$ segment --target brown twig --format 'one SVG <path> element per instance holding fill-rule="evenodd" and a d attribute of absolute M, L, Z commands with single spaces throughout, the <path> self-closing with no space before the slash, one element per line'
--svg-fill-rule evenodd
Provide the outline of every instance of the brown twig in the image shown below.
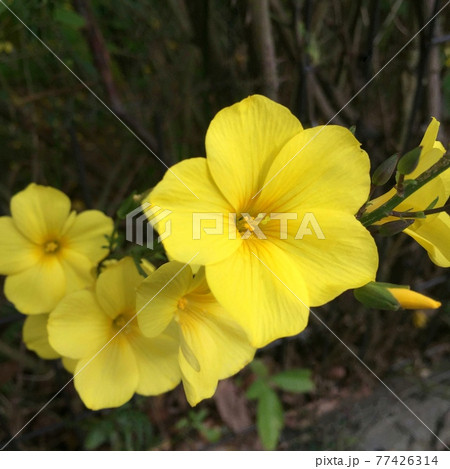
<path fill-rule="evenodd" d="M 262 92 L 268 97 L 276 101 L 278 96 L 279 81 L 276 62 L 275 49 L 270 20 L 269 4 L 269 0 L 249 0 L 248 4 L 251 15 L 251 24 L 254 48 L 261 72 L 262 76 Z"/>
<path fill-rule="evenodd" d="M 95 65 L 98 71 L 104 88 L 108 98 L 108 104 L 111 109 L 139 138 L 149 148 L 157 152 L 160 159 L 167 164 L 171 164 L 170 158 L 164 157 L 162 148 L 158 148 L 157 141 L 142 125 L 129 115 L 124 105 L 114 79 L 112 69 L 111 58 L 102 33 L 99 27 L 92 10 L 90 2 L 86 0 L 73 0 L 73 5 L 76 10 L 85 20 L 85 35 L 92 54 Z"/>

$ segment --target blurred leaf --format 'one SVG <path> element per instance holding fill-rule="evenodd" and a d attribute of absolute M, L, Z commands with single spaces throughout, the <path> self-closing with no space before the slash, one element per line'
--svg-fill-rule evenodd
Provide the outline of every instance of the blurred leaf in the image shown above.
<path fill-rule="evenodd" d="M 273 450 L 276 448 L 282 428 L 284 424 L 284 416 L 281 403 L 275 391 L 266 386 L 266 392 L 261 395 L 258 401 L 257 412 L 257 427 L 260 438 L 263 445 L 266 450 Z"/>
<path fill-rule="evenodd" d="M 271 382 L 273 383 L 281 389 L 285 391 L 297 393 L 303 393 L 312 391 L 314 388 L 314 383 L 311 379 L 311 371 L 307 369 L 300 369 L 296 370 L 290 370 L 284 371 L 276 375 L 271 378 Z"/>
<path fill-rule="evenodd" d="M 79 14 L 72 10 L 65 8 L 55 8 L 53 15 L 54 20 L 59 23 L 72 28 L 77 29 L 81 28 L 85 26 L 85 20 Z"/>
<path fill-rule="evenodd" d="M 269 385 L 263 380 L 262 379 L 258 379 L 252 383 L 248 389 L 246 393 L 246 397 L 249 399 L 257 399 L 269 389 L 270 389 Z"/>
<path fill-rule="evenodd" d="M 131 212 L 140 206 L 140 202 L 137 202 L 135 199 L 136 191 L 132 191 L 134 192 L 128 196 L 120 205 L 117 211 L 117 215 L 119 219 L 126 219 L 126 216 Z"/>
<path fill-rule="evenodd" d="M 256 375 L 261 378 L 266 378 L 268 375 L 268 370 L 265 364 L 260 360 L 256 359 L 251 362 L 250 367 L 253 372 Z"/>
<path fill-rule="evenodd" d="M 113 422 L 106 420 L 99 422 L 88 431 L 85 438 L 84 445 L 86 450 L 93 450 L 98 448 L 102 445 L 110 441 L 111 434 L 115 432 Z"/>

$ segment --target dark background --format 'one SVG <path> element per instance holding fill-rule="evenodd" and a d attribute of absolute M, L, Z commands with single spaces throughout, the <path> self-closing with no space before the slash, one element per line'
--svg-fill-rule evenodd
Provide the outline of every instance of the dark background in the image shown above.
<path fill-rule="evenodd" d="M 60 188 L 72 198 L 75 209 L 98 208 L 114 216 L 122 201 L 134 191 L 141 192 L 155 185 L 166 170 L 146 146 L 169 166 L 182 159 L 204 155 L 204 137 L 208 124 L 218 110 L 257 92 L 283 103 L 308 127 L 329 122 L 356 128 L 356 135 L 370 155 L 374 167 L 390 155 L 418 146 L 432 115 L 441 121 L 440 139 L 447 148 L 450 123 L 450 7 L 418 35 L 387 67 L 359 92 L 446 2 L 442 1 L 312 0 L 198 0 L 6 1 L 22 21 L 107 105 L 106 109 L 4 6 L 0 5 L 0 214 L 9 214 L 9 198 L 32 181 Z M 122 409 L 93 413 L 85 410 L 71 384 L 12 443 L 9 449 L 261 449 L 255 429 L 255 404 L 243 395 L 255 376 L 248 368 L 220 387 L 216 396 L 190 411 L 180 388 L 157 398 L 136 397 Z M 412 311 L 389 312 L 368 310 L 357 303 L 350 292 L 316 312 L 383 380 L 393 380 L 394 389 L 424 388 L 429 376 L 448 376 L 450 305 L 450 279 L 446 270 L 432 265 L 424 250 L 403 234 L 378 240 L 381 262 L 378 280 L 402 283 L 443 301 L 440 310 L 425 312 L 428 322 L 419 329 Z M 389 394 L 324 327 L 312 318 L 309 327 L 300 337 L 278 341 L 257 354 L 271 373 L 290 368 L 311 368 L 317 389 L 306 395 L 279 393 L 285 410 L 285 425 L 279 449 L 358 449 L 361 423 L 351 421 L 353 403 Z M 0 303 L 0 442 L 8 439 L 40 409 L 70 378 L 58 362 L 44 362 L 21 344 L 22 317 L 3 298 Z M 430 433 L 420 449 L 439 449 Z M 378 407 L 370 416 L 379 422 L 387 416 Z M 387 401 L 385 413 L 402 405 L 393 400 Z M 436 431 L 446 427 L 440 419 Z"/>

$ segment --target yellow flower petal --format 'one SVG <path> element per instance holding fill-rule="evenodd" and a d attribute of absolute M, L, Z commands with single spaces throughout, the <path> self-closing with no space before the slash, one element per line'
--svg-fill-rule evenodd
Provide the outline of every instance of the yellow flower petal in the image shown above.
<path fill-rule="evenodd" d="M 95 279 L 91 262 L 87 257 L 77 252 L 70 249 L 64 249 L 63 255 L 60 256 L 60 260 L 66 279 L 66 290 L 65 295 L 92 285 Z"/>
<path fill-rule="evenodd" d="M 175 261 L 171 261 L 163 265 L 143 281 L 137 290 L 136 308 L 138 313 L 137 320 L 140 328 L 145 336 L 154 337 L 162 333 L 167 327 L 172 320 L 177 309 L 180 298 L 187 292 L 192 280 L 192 272 L 189 266 Z"/>
<path fill-rule="evenodd" d="M 205 141 L 208 165 L 211 171 L 211 175 L 219 188 L 236 212 L 245 211 L 248 202 L 262 186 L 264 179 L 273 160 L 285 143 L 303 129 L 297 118 L 293 116 L 287 108 L 262 96 L 255 95 L 249 97 L 234 105 L 221 110 L 213 119 L 207 132 Z"/>
<path fill-rule="evenodd" d="M 178 348 L 178 344 L 175 339 L 164 334 L 162 334 L 155 338 L 146 338 L 139 334 L 135 334 L 133 337 L 129 338 L 129 342 L 134 354 L 139 372 L 139 380 L 136 391 L 138 393 L 145 396 L 156 395 L 166 392 L 176 387 L 181 379 L 181 374 L 177 356 Z"/>
<path fill-rule="evenodd" d="M 311 211 L 316 208 L 334 209 L 353 214 L 365 203 L 369 194 L 370 186 L 369 170 L 370 166 L 368 155 L 360 148 L 360 144 L 348 129 L 338 126 L 322 126 L 302 131 L 290 140 L 282 149 L 271 166 L 264 183 L 268 185 L 263 190 L 257 204 L 262 209 L 256 211 L 275 212 L 291 212 L 299 209 L 303 211 Z"/>
<path fill-rule="evenodd" d="M 442 212 L 432 218 L 428 217 L 424 219 L 418 219 L 408 228 L 404 232 L 416 240 L 422 247 L 426 249 L 432 261 L 437 265 L 443 267 L 450 267 L 450 216 L 446 213 Z"/>
<path fill-rule="evenodd" d="M 316 228 L 309 223 L 302 229 L 303 215 L 298 207 L 298 220 L 290 220 L 287 226 L 287 239 L 280 239 L 280 225 L 271 221 L 265 232 L 272 242 L 285 252 L 296 265 L 299 275 L 305 279 L 309 279 L 307 287 L 310 306 L 319 306 L 330 301 L 346 290 L 360 287 L 371 281 L 375 280 L 375 276 L 378 266 L 378 254 L 376 245 L 371 235 L 353 215 L 337 211 L 316 209 L 311 212 L 317 224 Z M 314 279 L 310 279 L 310 272 L 314 272 Z M 340 262 L 335 262 L 338 254 Z M 325 239 L 319 239 L 322 234 Z M 309 233 L 305 234 L 307 229 Z"/>
<path fill-rule="evenodd" d="M 97 281 L 95 289 L 97 300 L 105 313 L 109 315 L 113 319 L 120 314 L 127 313 L 135 310 L 136 306 L 136 289 L 144 278 L 138 272 L 133 259 L 131 257 L 127 257 L 110 266 L 102 272 Z"/>
<path fill-rule="evenodd" d="M 32 267 L 39 261 L 40 254 L 36 245 L 28 240 L 16 227 L 11 217 L 0 217 L 0 274 L 7 275 L 16 273 Z"/>
<path fill-rule="evenodd" d="M 113 223 L 112 219 L 101 212 L 96 210 L 88 210 L 77 215 L 74 221 L 66 231 L 64 235 L 68 248 L 86 256 L 91 261 L 92 265 L 96 264 L 108 254 L 108 242 L 105 236 L 111 236 L 113 229 Z"/>
<path fill-rule="evenodd" d="M 180 316 L 180 327 L 183 340 L 196 358 L 199 365 L 198 371 L 191 366 L 184 354 L 180 350 L 179 357 L 180 364 L 183 375 L 183 384 L 188 402 L 193 406 L 202 400 L 210 397 L 214 394 L 219 380 L 231 376 L 240 370 L 253 359 L 255 349 L 251 347 L 244 332 L 234 321 L 230 320 L 227 312 L 217 304 L 213 296 L 209 295 L 210 301 L 205 300 L 203 295 L 197 295 L 199 308 L 197 314 L 190 311 Z M 196 302 L 195 297 L 189 296 L 189 301 Z"/>
<path fill-rule="evenodd" d="M 48 314 L 41 314 L 37 315 L 28 316 L 25 320 L 23 328 L 23 340 L 27 348 L 35 352 L 40 357 L 44 359 L 55 359 L 60 357 L 60 354 L 53 349 L 49 343 L 47 328 Z"/>
<path fill-rule="evenodd" d="M 70 212 L 71 201 L 63 192 L 51 187 L 37 185 L 32 183 L 27 188 L 13 196 L 11 200 L 11 211 L 14 222 L 17 227 L 25 237 L 38 244 L 42 244 L 52 237 L 55 237 L 60 234 Z"/>
<path fill-rule="evenodd" d="M 139 382 L 139 372 L 133 352 L 127 340 L 123 337 L 119 335 L 104 349 L 96 356 L 88 358 L 84 358 L 79 361 L 76 367 L 74 381 L 75 387 L 86 407 L 93 410 L 98 410 L 104 408 L 118 407 L 126 403 L 132 397 L 135 392 Z"/>
<path fill-rule="evenodd" d="M 63 356 L 76 359 L 90 357 L 99 351 L 110 339 L 113 335 L 111 320 L 101 309 L 95 298 L 93 292 L 89 290 L 83 290 L 73 293 L 65 297 L 58 305 L 51 314 L 48 323 L 49 341 L 53 348 Z"/>
<path fill-rule="evenodd" d="M 72 374 L 74 374 L 78 361 L 77 359 L 73 359 L 66 357 L 62 357 L 62 363 L 65 370 Z"/>
<path fill-rule="evenodd" d="M 401 307 L 405 309 L 435 309 L 441 306 L 440 302 L 436 301 L 431 298 L 417 292 L 408 289 L 402 288 L 388 288 L 389 291 L 395 298 L 400 304 Z"/>
<path fill-rule="evenodd" d="M 195 264 L 201 264 L 215 262 L 228 256 L 239 247 L 241 239 L 229 240 L 229 222 L 228 213 L 234 211 L 222 195 L 213 181 L 204 158 L 194 158 L 180 162 L 167 171 L 163 179 L 152 191 L 149 196 L 149 200 L 153 207 L 159 207 L 173 212 L 154 225 L 160 236 L 168 230 L 170 225 L 170 234 L 162 241 L 169 256 L 174 259 L 181 262 L 188 262 L 192 259 Z M 218 227 L 215 215 L 223 221 L 223 228 L 220 234 L 208 235 L 204 230 L 210 230 Z M 196 193 L 197 199 L 180 180 Z M 201 221 L 202 216 L 210 219 Z"/>
<path fill-rule="evenodd" d="M 241 245 L 240 250 L 222 262 L 206 266 L 206 275 L 209 286 L 219 302 L 242 327 L 249 337 L 251 344 L 256 347 L 261 347 L 280 337 L 295 335 L 302 331 L 307 325 L 309 311 L 307 306 L 309 302 L 308 292 L 297 265 L 280 249 L 268 240 L 262 240 L 255 242 L 249 240 Z"/>
<path fill-rule="evenodd" d="M 45 260 L 43 259 L 38 263 L 32 267 L 19 273 L 8 276 L 5 281 L 4 291 L 8 300 L 12 302 L 19 311 L 28 314 L 38 314 L 51 311 L 65 294 L 66 284 L 66 279 L 64 271 L 57 257 L 58 256 L 46 256 Z"/>

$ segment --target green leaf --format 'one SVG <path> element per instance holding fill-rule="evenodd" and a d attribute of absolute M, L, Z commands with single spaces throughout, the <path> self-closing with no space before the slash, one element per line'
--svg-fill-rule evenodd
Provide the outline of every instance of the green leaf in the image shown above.
<path fill-rule="evenodd" d="M 439 200 L 439 196 L 435 198 L 429 205 L 425 210 L 430 210 L 434 208 Z"/>
<path fill-rule="evenodd" d="M 72 28 L 77 29 L 81 28 L 85 26 L 85 22 L 84 18 L 74 11 L 64 8 L 56 8 L 53 14 L 53 17 L 55 21 Z"/>
<path fill-rule="evenodd" d="M 117 215 L 119 219 L 125 219 L 128 214 L 135 209 L 141 204 L 135 200 L 136 191 L 132 191 L 134 192 L 128 196 L 125 200 L 123 200 L 119 207 L 117 211 Z"/>
<path fill-rule="evenodd" d="M 267 391 L 261 395 L 258 401 L 257 412 L 257 427 L 259 436 L 263 445 L 266 450 L 273 450 L 276 448 L 280 434 L 284 424 L 284 415 L 281 403 L 275 391 L 267 387 Z"/>
<path fill-rule="evenodd" d="M 311 371 L 307 369 L 297 369 L 284 371 L 276 375 L 271 378 L 271 382 L 284 391 L 292 392 L 297 393 L 304 393 L 312 391 L 314 388 L 314 383 L 311 379 Z"/>
<path fill-rule="evenodd" d="M 253 372 L 256 375 L 261 378 L 266 378 L 268 375 L 268 370 L 266 366 L 261 360 L 256 359 L 251 362 L 250 367 Z"/>
<path fill-rule="evenodd" d="M 259 378 L 252 383 L 248 389 L 246 393 L 247 398 L 250 399 L 257 399 L 270 389 L 269 385 L 262 379 Z"/>

